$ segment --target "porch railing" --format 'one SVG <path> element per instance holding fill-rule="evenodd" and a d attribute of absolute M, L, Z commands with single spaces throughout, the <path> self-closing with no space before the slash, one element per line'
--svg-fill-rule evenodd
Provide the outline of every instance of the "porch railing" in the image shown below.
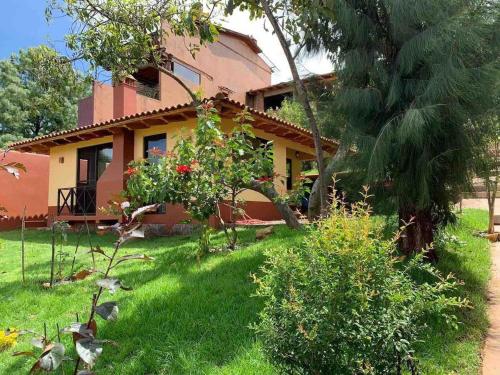
<path fill-rule="evenodd" d="M 96 185 L 87 185 L 83 186 L 66 188 L 62 188 L 58 189 L 57 211 L 58 215 L 64 214 L 77 215 L 95 215 L 96 211 Z"/>

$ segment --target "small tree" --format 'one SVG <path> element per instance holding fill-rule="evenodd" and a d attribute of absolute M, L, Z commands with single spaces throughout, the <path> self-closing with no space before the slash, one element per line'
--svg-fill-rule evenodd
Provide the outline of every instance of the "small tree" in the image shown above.
<path fill-rule="evenodd" d="M 475 140 L 475 149 L 473 155 L 474 170 L 477 176 L 482 179 L 485 187 L 487 198 L 489 215 L 488 234 L 494 233 L 495 200 L 498 192 L 500 176 L 500 123 L 497 115 L 490 115 L 482 120 L 471 124 L 471 138 Z"/>
<path fill-rule="evenodd" d="M 212 102 L 206 102 L 198 108 L 198 123 L 194 133 L 178 140 L 172 152 L 162 155 L 153 161 L 143 161 L 132 163 L 129 172 L 130 176 L 125 194 L 130 197 L 134 206 L 155 202 L 160 203 L 180 203 L 192 217 L 206 226 L 211 215 L 217 217 L 226 235 L 228 248 L 233 250 L 237 244 L 236 218 L 242 215 L 244 202 L 240 197 L 242 192 L 248 189 L 253 184 L 272 185 L 273 177 L 273 161 L 271 149 L 266 145 L 255 145 L 255 138 L 249 123 L 252 119 L 246 111 L 236 116 L 234 128 L 227 134 L 222 131 L 219 116 Z M 230 222 L 225 222 L 220 207 L 228 207 L 230 214 Z"/>
<path fill-rule="evenodd" d="M 38 356 L 32 351 L 15 352 L 13 355 L 20 356 L 38 357 L 31 369 L 30 373 L 45 372 L 54 372 L 61 368 L 64 375 L 64 363 L 74 359 L 65 356 L 66 348 L 61 341 L 60 333 L 72 335 L 74 345 L 78 356 L 74 360 L 74 367 L 73 374 L 93 374 L 92 370 L 97 360 L 103 352 L 104 344 L 116 344 L 110 340 L 96 338 L 97 326 L 96 317 L 98 316 L 106 321 L 116 321 L 119 313 L 118 303 L 114 301 L 101 302 L 106 291 L 113 294 L 119 290 L 131 291 L 131 288 L 125 286 L 121 280 L 112 277 L 112 271 L 123 262 L 134 261 L 150 261 L 154 259 L 144 254 L 131 254 L 119 256 L 120 248 L 127 242 L 135 238 L 144 238 L 144 233 L 140 228 L 142 215 L 156 210 L 157 206 L 153 205 L 141 207 L 130 213 L 128 202 L 124 202 L 114 210 L 124 216 L 124 223 L 102 228 L 100 229 L 113 231 L 118 234 L 118 238 L 114 245 L 114 249 L 110 255 L 99 248 L 90 250 L 104 257 L 107 261 L 105 269 L 100 271 L 102 279 L 96 280 L 97 290 L 92 297 L 88 320 L 81 322 L 77 321 L 61 330 L 57 324 L 57 332 L 54 338 L 49 337 L 45 323 L 43 335 L 39 335 L 32 331 L 7 331 L 4 335 L 8 336 L 13 335 L 14 340 L 18 335 L 27 334 L 33 334 L 40 336 L 30 341 L 34 347 L 42 350 Z M 80 369 L 83 361 L 85 369 Z"/>

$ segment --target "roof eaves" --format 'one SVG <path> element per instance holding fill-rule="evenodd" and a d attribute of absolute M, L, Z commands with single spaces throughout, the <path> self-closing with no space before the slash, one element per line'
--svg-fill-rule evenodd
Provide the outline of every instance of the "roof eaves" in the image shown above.
<path fill-rule="evenodd" d="M 88 130 L 104 130 L 115 125 L 122 124 L 124 125 L 131 120 L 138 120 L 145 119 L 153 115 L 165 115 L 176 110 L 187 109 L 190 107 L 194 107 L 193 102 L 189 102 L 159 109 L 140 112 L 135 114 L 122 117 L 63 131 L 57 132 L 27 140 L 15 142 L 8 147 L 14 149 L 34 145 L 42 141 L 48 141 L 62 137 L 83 134 Z M 218 101 L 223 104 L 225 103 L 235 106 L 241 110 L 245 109 L 250 113 L 282 125 L 291 129 L 312 137 L 312 132 L 309 130 L 266 113 L 247 106 L 239 102 L 229 98 L 211 97 L 206 100 Z M 332 145 L 338 146 L 338 141 L 325 137 L 321 137 L 322 141 Z"/>

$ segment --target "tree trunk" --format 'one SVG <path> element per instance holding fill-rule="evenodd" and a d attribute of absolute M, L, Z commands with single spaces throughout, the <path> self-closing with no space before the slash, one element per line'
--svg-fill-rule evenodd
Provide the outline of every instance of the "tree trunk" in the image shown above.
<path fill-rule="evenodd" d="M 308 218 L 311 220 L 318 218 L 321 214 L 321 206 L 319 190 L 320 185 L 318 180 L 316 180 L 313 185 L 309 198 L 308 207 Z M 339 147 L 335 156 L 331 159 L 324 172 L 325 179 L 328 181 L 331 181 L 334 173 L 338 171 L 338 163 L 346 156 L 350 146 L 349 144 L 342 143 Z"/>
<path fill-rule="evenodd" d="M 430 209 L 417 209 L 410 207 L 404 207 L 399 209 L 399 220 L 400 226 L 407 225 L 401 236 L 399 243 L 399 247 L 404 254 L 410 255 L 423 250 L 427 250 L 428 252 L 426 256 L 430 261 L 437 261 L 437 255 L 434 248 L 428 247 L 432 244 L 434 237 L 434 225 Z"/>
<path fill-rule="evenodd" d="M 495 230 L 494 216 L 495 218 L 494 202 L 493 205 L 490 205 L 489 203 L 489 217 L 488 230 L 488 234 L 492 234 L 496 231 Z"/>
<path fill-rule="evenodd" d="M 298 72 L 294 58 L 290 50 L 290 46 L 270 7 L 268 0 L 261 0 L 262 7 L 279 41 L 286 58 L 291 71 L 295 86 L 298 100 L 303 107 L 311 130 L 313 135 L 317 165 L 319 173 L 319 195 L 321 212 L 326 211 L 328 203 L 328 183 L 324 173 L 325 169 L 324 162 L 320 131 L 309 101 L 307 89 Z"/>
<path fill-rule="evenodd" d="M 301 227 L 301 225 L 295 214 L 291 209 L 287 203 L 283 203 L 278 200 L 279 196 L 278 192 L 275 190 L 274 186 L 264 186 L 261 182 L 253 181 L 249 184 L 248 188 L 252 190 L 256 191 L 262 194 L 272 201 L 284 219 L 288 227 L 293 229 L 297 229 Z"/>

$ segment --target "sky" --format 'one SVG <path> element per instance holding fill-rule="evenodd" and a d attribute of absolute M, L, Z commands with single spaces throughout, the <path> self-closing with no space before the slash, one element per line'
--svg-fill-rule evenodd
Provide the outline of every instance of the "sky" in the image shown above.
<path fill-rule="evenodd" d="M 63 39 L 70 26 L 70 20 L 66 18 L 53 20 L 49 25 L 46 21 L 44 12 L 46 4 L 46 0 L 1 0 L 2 10 L 0 14 L 0 59 L 4 59 L 21 49 L 47 43 L 61 53 L 65 53 Z M 273 83 L 290 80 L 291 76 L 286 60 L 276 37 L 270 32 L 265 30 L 264 20 L 250 21 L 247 14 L 242 12 L 237 12 L 223 22 L 224 26 L 239 32 L 251 35 L 256 39 L 265 56 L 276 67 L 272 79 Z M 315 73 L 319 74 L 328 72 L 332 70 L 332 66 L 325 56 L 315 56 L 303 59 L 299 66 L 301 74 Z"/>

